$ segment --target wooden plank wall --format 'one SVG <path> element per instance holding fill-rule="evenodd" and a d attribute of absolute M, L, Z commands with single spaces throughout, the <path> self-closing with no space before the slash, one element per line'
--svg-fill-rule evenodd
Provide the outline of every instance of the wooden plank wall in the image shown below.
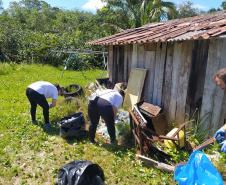
<path fill-rule="evenodd" d="M 226 101 L 225 92 L 215 85 L 212 79 L 217 70 L 221 68 L 226 67 L 226 40 L 224 39 L 216 39 L 210 41 L 209 52 L 206 71 L 203 97 L 201 111 L 202 127 L 207 133 L 211 134 L 215 131 L 221 126 L 222 126 L 226 117 L 225 109 L 226 105 Z"/>
<path fill-rule="evenodd" d="M 155 69 L 154 76 L 153 93 L 153 101 L 152 99 L 153 104 L 160 106 L 161 106 L 162 102 L 162 92 L 163 86 L 164 72 L 164 68 L 166 56 L 166 43 L 158 43 L 156 48 Z"/>
<path fill-rule="evenodd" d="M 215 128 L 219 127 L 224 119 L 226 119 L 226 96 L 221 90 L 217 91 L 215 85 L 211 80 L 214 73 L 221 67 L 226 67 L 226 51 L 226 40 L 220 39 L 222 40 L 201 41 L 189 41 L 170 43 L 163 43 L 140 45 L 114 46 L 113 49 L 109 47 L 109 62 L 113 61 L 113 64 L 109 64 L 109 69 L 112 70 L 111 75 L 115 82 L 124 81 L 128 81 L 130 70 L 138 67 L 148 69 L 148 73 L 146 79 L 144 87 L 142 99 L 148 102 L 161 106 L 165 110 L 168 121 L 180 124 L 184 122 L 187 114 L 191 116 L 194 111 L 196 106 L 201 107 L 201 116 L 212 113 L 211 115 L 206 123 L 206 129 Z M 110 56 L 114 57 L 110 61 Z M 118 53 L 123 52 L 123 55 Z"/>
<path fill-rule="evenodd" d="M 185 41 L 187 42 L 182 42 L 182 46 L 181 47 L 178 51 L 174 53 L 174 57 L 176 54 L 177 53 L 182 53 L 178 56 L 180 56 L 179 60 L 180 64 L 178 80 L 178 83 L 176 87 L 177 89 L 177 97 L 176 112 L 175 119 L 178 124 L 182 124 L 185 120 L 185 116 L 186 104 L 188 88 L 190 72 L 191 67 L 193 43 L 195 43 L 192 41 Z"/>
<path fill-rule="evenodd" d="M 168 43 L 167 46 L 166 56 L 165 67 L 165 76 L 163 84 L 163 92 L 162 105 L 165 111 L 165 113 L 167 120 L 170 120 L 170 111 L 171 109 L 170 105 L 171 95 L 172 77 L 173 63 L 174 45 L 173 43 Z"/>
<path fill-rule="evenodd" d="M 199 113 L 200 113 L 203 95 L 205 80 L 206 69 L 208 56 L 209 44 L 209 40 L 197 40 L 199 41 L 194 41 L 193 53 L 191 71 L 189 81 L 188 93 L 187 98 L 187 103 L 186 112 L 187 114 L 192 116 L 192 120 L 194 117 L 195 119 L 199 117 Z"/>
<path fill-rule="evenodd" d="M 146 45 L 145 48 L 145 61 L 144 68 L 148 70 L 147 73 L 146 80 L 144 86 L 143 98 L 142 99 L 147 102 L 153 102 L 153 93 L 154 87 L 153 89 L 154 84 L 155 70 L 154 71 L 155 67 L 156 59 L 155 61 L 156 53 L 156 44 L 151 44 L 153 45 Z"/>

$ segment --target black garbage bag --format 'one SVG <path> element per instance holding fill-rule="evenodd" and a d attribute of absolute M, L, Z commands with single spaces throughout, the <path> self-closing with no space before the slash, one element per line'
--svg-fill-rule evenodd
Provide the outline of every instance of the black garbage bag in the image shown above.
<path fill-rule="evenodd" d="M 58 185 L 104 185 L 104 181 L 105 179 L 103 171 L 99 165 L 98 164 L 94 164 L 90 161 L 84 160 L 79 160 L 71 162 L 60 168 L 58 176 Z"/>
<path fill-rule="evenodd" d="M 86 133 L 84 132 L 85 122 L 83 114 L 80 112 L 66 117 L 62 118 L 59 123 L 60 127 L 60 136 L 64 138 L 78 137 L 82 136 L 80 135 Z"/>

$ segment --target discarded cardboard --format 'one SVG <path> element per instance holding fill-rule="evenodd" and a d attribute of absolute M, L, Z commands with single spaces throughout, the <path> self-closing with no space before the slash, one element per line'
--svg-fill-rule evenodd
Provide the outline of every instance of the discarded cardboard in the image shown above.
<path fill-rule="evenodd" d="M 144 69 L 136 68 L 131 70 L 129 79 L 126 93 L 123 107 L 128 110 L 132 110 L 135 104 L 139 102 L 140 100 L 143 89 L 143 87 L 147 71 L 146 69 Z"/>

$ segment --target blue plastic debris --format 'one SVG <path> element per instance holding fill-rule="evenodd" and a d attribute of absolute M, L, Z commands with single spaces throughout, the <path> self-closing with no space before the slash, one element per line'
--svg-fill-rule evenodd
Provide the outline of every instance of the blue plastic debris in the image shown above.
<path fill-rule="evenodd" d="M 200 151 L 196 151 L 191 154 L 187 163 L 188 164 L 182 165 L 178 165 L 175 170 L 174 174 L 174 178 L 178 183 L 180 185 L 223 185 L 223 181 L 221 175 L 213 165 L 206 155 L 202 152 Z"/>

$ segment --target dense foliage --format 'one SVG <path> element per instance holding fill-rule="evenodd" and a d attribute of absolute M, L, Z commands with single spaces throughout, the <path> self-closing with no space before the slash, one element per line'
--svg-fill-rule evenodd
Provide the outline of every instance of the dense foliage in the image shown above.
<path fill-rule="evenodd" d="M 48 63 L 56 66 L 64 64 L 69 55 L 57 52 L 51 52 L 54 50 L 71 50 L 89 48 L 91 49 L 104 50 L 104 48 L 94 48 L 85 44 L 89 41 L 116 33 L 126 29 L 138 27 L 151 22 L 161 21 L 176 18 L 180 18 L 198 15 L 203 12 L 196 8 L 194 8 L 192 3 L 188 1 L 183 3 L 177 7 L 174 3 L 160 0 L 103 0 L 106 4 L 103 8 L 94 13 L 77 10 L 65 10 L 51 6 L 44 1 L 38 0 L 24 0 L 12 2 L 8 9 L 3 9 L 2 1 L 0 0 L 0 61 L 12 61 L 18 63 L 24 62 L 31 63 Z M 98 56 L 94 55 L 86 56 L 80 55 L 74 58 L 82 59 L 73 61 L 69 67 L 76 69 L 81 68 L 78 66 L 95 67 L 102 66 L 103 59 L 101 55 Z M 221 6 L 218 10 L 225 9 L 225 1 Z M 86 61 L 86 65 L 81 65 L 81 61 Z M 210 12 L 216 11 L 216 9 L 211 9 Z"/>
<path fill-rule="evenodd" d="M 35 62 L 50 63 L 55 65 L 62 64 L 63 60 L 67 56 L 63 54 L 52 52 L 52 50 L 85 48 L 85 43 L 86 41 L 105 36 L 106 34 L 98 25 L 97 21 L 98 21 L 92 13 L 85 12 L 74 10 L 76 11 L 61 10 L 58 8 L 52 7 L 44 1 L 34 0 L 23 0 L 19 2 L 12 2 L 8 10 L 4 10 L 0 16 L 1 27 L 0 28 L 0 50 L 1 58 L 10 60 L 19 63 L 25 61 L 30 63 Z"/>

